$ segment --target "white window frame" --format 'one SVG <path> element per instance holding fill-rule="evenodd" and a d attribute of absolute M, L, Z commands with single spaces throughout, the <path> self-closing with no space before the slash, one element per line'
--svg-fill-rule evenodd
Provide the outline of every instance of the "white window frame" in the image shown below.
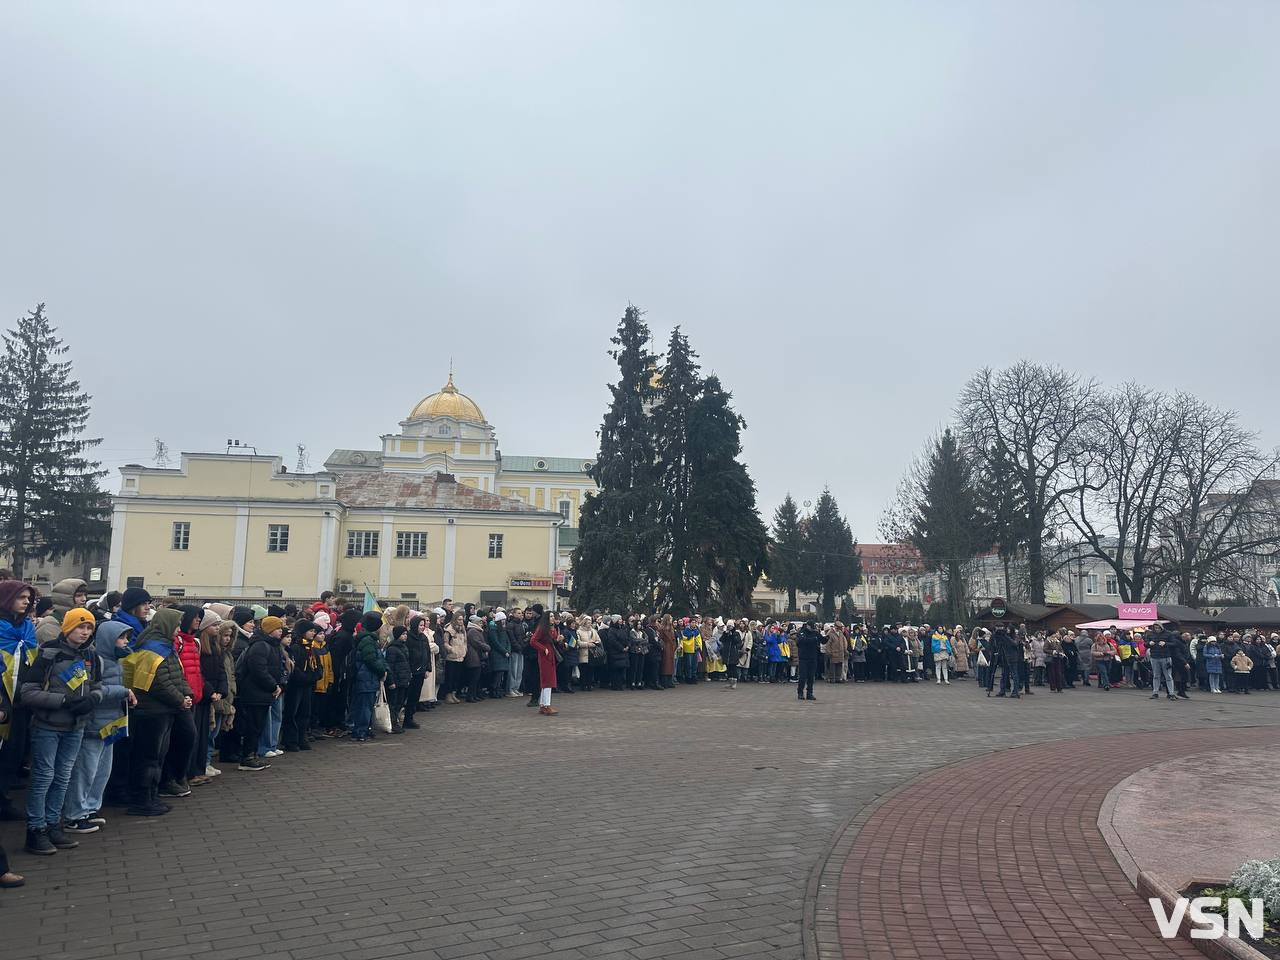
<path fill-rule="evenodd" d="M 428 546 L 429 540 L 427 531 L 412 531 L 398 530 L 396 534 L 396 549 L 395 558 L 400 559 L 421 559 L 428 557 Z M 417 545 L 420 541 L 420 550 L 412 550 L 410 545 Z"/>
<path fill-rule="evenodd" d="M 268 530 L 267 553 L 287 553 L 289 548 L 290 524 L 268 524 Z"/>
<path fill-rule="evenodd" d="M 500 533 L 490 533 L 488 543 L 488 559 L 502 559 L 504 548 L 504 534 Z"/>
<path fill-rule="evenodd" d="M 1098 595 L 1099 583 L 1099 577 L 1097 573 L 1087 573 L 1085 581 L 1085 591 L 1086 595 Z"/>
<path fill-rule="evenodd" d="M 365 529 L 350 529 L 348 532 L 346 557 L 353 558 L 376 557 L 380 555 L 380 531 Z"/>
<path fill-rule="evenodd" d="M 572 512 L 572 501 L 567 499 L 560 499 L 556 507 L 566 521 L 571 520 Z"/>
<path fill-rule="evenodd" d="M 187 552 L 190 548 L 190 531 L 191 525 L 189 521 L 174 521 L 172 525 L 171 534 L 171 549 L 175 551 Z"/>

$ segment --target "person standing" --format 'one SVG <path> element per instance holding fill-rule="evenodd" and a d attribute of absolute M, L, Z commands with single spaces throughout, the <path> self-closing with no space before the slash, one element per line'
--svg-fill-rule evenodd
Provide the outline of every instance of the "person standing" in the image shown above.
<path fill-rule="evenodd" d="M 385 679 L 386 698 L 391 720 L 391 734 L 402 734 L 401 712 L 405 705 L 407 693 L 412 680 L 412 672 L 407 643 L 407 627 L 398 624 L 391 628 L 391 640 L 382 652 L 388 668 Z"/>
<path fill-rule="evenodd" d="M 657 629 L 658 638 L 662 648 L 662 654 L 660 668 L 660 685 L 665 688 L 673 688 L 675 683 L 676 661 L 678 656 L 679 644 L 677 639 L 675 626 L 671 615 L 667 614 L 662 617 Z"/>
<path fill-rule="evenodd" d="M 486 626 L 491 680 L 490 697 L 494 699 L 506 698 L 510 690 L 508 684 L 512 655 L 510 641 L 505 629 L 506 613 L 499 609 L 490 614 Z"/>
<path fill-rule="evenodd" d="M 410 665 L 411 679 L 405 698 L 403 728 L 408 729 L 418 729 L 419 727 L 414 718 L 422 700 L 424 685 L 432 669 L 431 641 L 428 618 L 420 615 L 411 618 L 409 622 L 406 643 Z"/>
<path fill-rule="evenodd" d="M 269 768 L 271 764 L 259 754 L 260 745 L 272 705 L 282 697 L 285 678 L 284 656 L 281 641 L 284 631 L 284 622 L 280 617 L 264 616 L 237 662 L 236 671 L 235 734 L 239 741 L 239 771 L 258 772 Z"/>
<path fill-rule="evenodd" d="M 559 712 L 551 703 L 551 694 L 556 682 L 556 631 L 552 624 L 550 613 L 540 609 L 535 604 L 533 608 L 538 615 L 538 620 L 529 641 L 530 649 L 534 651 L 537 664 L 537 681 L 539 688 L 539 715 L 550 716 L 555 715 Z"/>
<path fill-rule="evenodd" d="M 951 685 L 948 673 L 949 666 L 954 656 L 955 650 L 951 639 L 942 627 L 939 627 L 931 637 L 931 643 L 935 673 L 935 683 Z"/>
<path fill-rule="evenodd" d="M 388 672 L 388 666 L 379 642 L 379 632 L 384 628 L 380 614 L 369 612 L 363 615 L 360 624 L 361 631 L 356 638 L 355 663 L 355 675 L 353 680 L 351 713 L 352 719 L 352 739 L 356 742 L 366 742 L 372 737 L 371 726 L 375 698 Z"/>
<path fill-rule="evenodd" d="M 174 645 L 182 620 L 182 612 L 172 608 L 163 608 L 156 611 L 145 629 L 132 643 L 129 654 L 124 658 L 123 681 L 135 694 L 137 705 L 130 718 L 129 781 L 130 804 L 125 813 L 134 816 L 160 816 L 171 809 L 158 798 L 164 762 L 167 755 L 176 715 L 192 710 L 194 699 Z"/>
<path fill-rule="evenodd" d="M 0 820 L 23 820 L 25 815 L 13 806 L 8 799 L 8 791 L 14 786 L 26 758 L 29 735 L 30 711 L 18 705 L 19 676 L 21 669 L 35 657 L 38 648 L 34 625 L 28 615 L 38 596 L 36 589 L 22 580 L 0 580 L 0 668 L 0 682 L 5 688 L 5 698 L 8 704 L 4 721 L 0 722 L 0 804 Z"/>
<path fill-rule="evenodd" d="M 35 660 L 23 665 L 20 677 L 20 699 L 31 712 L 31 771 L 27 799 L 27 822 L 26 851 L 38 855 L 54 855 L 58 849 L 77 848 L 78 842 L 64 834 L 62 813 L 67 789 L 79 754 L 88 717 L 103 702 L 102 665 L 90 643 L 97 621 L 86 608 L 73 608 L 62 619 L 58 635 L 39 646 Z"/>
<path fill-rule="evenodd" d="M 1167 700 L 1176 700 L 1173 672 L 1173 653 L 1172 644 L 1177 641 L 1173 637 L 1166 633 L 1162 624 L 1157 623 L 1146 636 L 1147 648 L 1152 671 L 1153 692 L 1150 698 L 1158 700 L 1162 686 L 1167 688 Z"/>
<path fill-rule="evenodd" d="M 504 622 L 504 627 L 511 651 L 508 683 L 509 689 L 507 697 L 519 700 L 524 684 L 524 677 L 528 630 L 522 610 L 514 609 Z"/>
<path fill-rule="evenodd" d="M 726 665 L 727 679 L 726 689 L 736 689 L 739 675 L 739 663 L 743 650 L 742 634 L 737 623 L 730 619 L 721 633 L 719 640 L 719 653 L 721 660 Z M 830 640 L 827 646 L 831 646 Z"/>
<path fill-rule="evenodd" d="M 817 701 L 814 692 L 814 683 L 821 661 L 822 634 L 818 631 L 814 620 L 810 619 L 797 631 L 795 639 L 797 667 L 797 698 L 801 701 Z"/>
<path fill-rule="evenodd" d="M 1060 634 L 1050 634 L 1044 639 L 1042 650 L 1045 666 L 1045 673 L 1051 692 L 1062 692 L 1064 684 L 1063 671 L 1064 656 L 1061 645 Z"/>
<path fill-rule="evenodd" d="M 281 742 L 284 752 L 310 751 L 309 739 L 313 697 L 316 684 L 324 674 L 316 648 L 323 643 L 316 639 L 320 629 L 313 621 L 299 619 L 292 628 L 293 641 L 290 648 L 293 667 L 287 678 L 283 700 Z"/>

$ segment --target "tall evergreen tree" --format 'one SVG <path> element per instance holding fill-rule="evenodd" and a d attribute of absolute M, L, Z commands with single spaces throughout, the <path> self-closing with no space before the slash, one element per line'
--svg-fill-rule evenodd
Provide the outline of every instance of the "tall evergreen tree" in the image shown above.
<path fill-rule="evenodd" d="M 769 582 L 774 588 L 787 591 L 789 611 L 797 610 L 797 590 L 802 588 L 810 579 L 806 570 L 805 537 L 805 525 L 795 501 L 789 492 L 781 503 L 774 511 L 767 569 Z"/>
<path fill-rule="evenodd" d="M 4 336 L 5 356 L 0 371 L 0 528 L 3 532 L 3 547 L 11 554 L 14 577 L 22 579 L 26 561 L 58 557 L 100 545 L 109 538 L 105 496 L 96 484 L 107 473 L 85 455 L 102 440 L 83 438 L 89 415 L 91 398 L 72 376 L 72 362 L 59 359 L 69 351 L 46 316 L 42 302 Z"/>
<path fill-rule="evenodd" d="M 655 464 L 656 453 L 648 414 L 656 393 L 652 380 L 655 369 L 654 358 L 648 348 L 650 333 L 639 309 L 629 304 L 612 339 L 611 357 L 619 364 L 619 381 L 609 386 L 612 398 L 600 430 L 600 451 L 590 472 L 600 491 L 582 504 L 580 519 L 580 540 L 572 559 L 574 574 L 573 604 L 579 609 L 602 608 L 616 610 L 647 609 L 652 606 L 656 555 L 661 532 L 658 528 L 658 491 Z"/>
<path fill-rule="evenodd" d="M 861 582 L 861 560 L 857 552 L 857 543 L 830 490 L 824 489 L 806 526 L 805 549 L 810 567 L 807 572 L 813 588 L 821 594 L 823 617 L 829 621 L 833 619 L 836 597 Z"/>
<path fill-rule="evenodd" d="M 701 394 L 702 384 L 696 354 L 678 326 L 671 333 L 663 366 L 652 421 L 659 475 L 659 513 L 663 536 L 660 557 L 662 572 L 658 601 L 660 608 L 681 611 L 690 610 L 693 592 L 690 565 L 694 558 L 694 546 L 689 529 L 694 481 L 694 457 L 691 449 L 690 432 L 695 407 Z"/>
<path fill-rule="evenodd" d="M 990 539 L 976 492 L 971 464 L 952 432 L 949 428 L 933 443 L 922 470 L 913 482 L 909 494 L 908 540 L 932 566 L 941 571 L 946 582 L 948 621 L 961 622 L 968 613 L 964 568 L 966 562 L 990 546 Z"/>
<path fill-rule="evenodd" d="M 691 591 L 696 609 L 738 616 L 750 611 L 753 591 L 767 563 L 768 537 L 756 505 L 756 486 L 741 461 L 740 433 L 746 422 L 731 408 L 731 397 L 714 374 L 703 381 L 689 418 L 687 450 L 691 466 L 691 483 L 684 532 L 692 554 L 686 570 L 692 570 Z M 664 370 L 664 379 L 671 369 Z"/>

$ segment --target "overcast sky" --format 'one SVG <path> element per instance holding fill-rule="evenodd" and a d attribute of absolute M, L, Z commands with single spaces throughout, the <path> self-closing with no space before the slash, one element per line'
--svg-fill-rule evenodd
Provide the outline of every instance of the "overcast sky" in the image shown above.
<path fill-rule="evenodd" d="M 592 456 L 613 367 L 606 343 L 628 300 L 643 308 L 659 343 L 680 324 L 746 416 L 745 452 L 766 518 L 788 489 L 804 501 L 829 483 L 863 542 L 879 540 L 876 525 L 906 462 L 948 417 L 960 385 L 980 366 L 1030 357 L 1116 381 L 1132 375 L 1239 409 L 1245 422 L 1276 444 L 1277 226 L 1280 222 L 1280 5 L 1269 0 L 938 3 L 551 2 L 130 4 L 6 3 L 0 14 L 0 212 L 0 317 L 6 325 L 41 299 L 71 345 L 107 466 L 149 461 L 157 435 L 176 451 L 219 450 L 230 436 L 292 460 L 303 441 L 316 468 L 333 447 L 372 447 L 455 367 L 457 384 L 481 405 L 507 454 Z"/>

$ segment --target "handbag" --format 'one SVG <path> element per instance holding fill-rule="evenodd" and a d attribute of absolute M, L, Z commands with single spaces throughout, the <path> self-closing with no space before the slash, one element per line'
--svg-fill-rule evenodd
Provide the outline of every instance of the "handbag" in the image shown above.
<path fill-rule="evenodd" d="M 373 712 L 372 723 L 373 728 L 380 732 L 389 734 L 392 730 L 392 723 L 389 705 L 386 698 L 385 686 L 380 685 L 375 701 Z"/>
<path fill-rule="evenodd" d="M 987 667 L 989 663 L 985 655 L 985 653 L 980 651 L 978 655 L 977 662 L 978 667 Z"/>

